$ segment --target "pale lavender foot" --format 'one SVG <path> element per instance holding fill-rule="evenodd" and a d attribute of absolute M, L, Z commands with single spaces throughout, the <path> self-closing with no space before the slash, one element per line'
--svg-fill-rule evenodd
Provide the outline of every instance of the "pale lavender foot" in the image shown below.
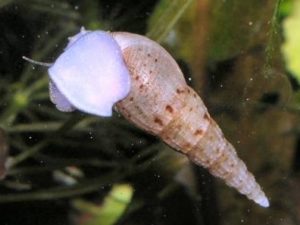
<path fill-rule="evenodd" d="M 55 104 L 57 109 L 64 112 L 70 112 L 75 110 L 75 109 L 72 105 L 58 89 L 51 79 L 49 82 L 49 90 L 50 100 Z"/>

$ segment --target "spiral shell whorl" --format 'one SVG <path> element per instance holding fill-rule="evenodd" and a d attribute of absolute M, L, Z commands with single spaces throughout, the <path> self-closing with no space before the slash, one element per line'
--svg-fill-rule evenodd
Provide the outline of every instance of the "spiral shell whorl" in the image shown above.
<path fill-rule="evenodd" d="M 268 207 L 269 204 L 267 199 L 251 173 L 247 169 L 245 165 L 238 157 L 233 147 L 224 137 L 223 133 L 215 122 L 210 116 L 204 104 L 201 99 L 194 90 L 187 85 L 181 71 L 173 58 L 159 45 L 149 39 L 139 35 L 127 33 L 118 32 L 116 33 L 111 33 L 121 48 L 125 62 L 130 72 L 132 83 L 131 91 L 126 98 L 117 103 L 118 110 L 130 121 L 139 127 L 161 138 L 173 148 L 186 155 L 191 161 L 208 169 L 213 175 L 222 179 L 228 184 L 257 203 L 264 207 Z"/>
<path fill-rule="evenodd" d="M 242 160 L 238 158 L 235 150 L 231 144 L 225 139 L 223 134 L 218 125 L 214 122 L 212 118 L 209 118 L 210 124 L 207 130 L 203 136 L 193 148 L 192 150 L 187 153 L 187 155 L 191 161 L 208 169 L 211 174 L 224 180 L 226 184 L 236 189 L 242 194 L 246 195 L 250 199 L 254 201 L 260 205 L 264 207 L 268 207 L 269 203 L 265 195 L 255 180 L 254 176 L 247 170 L 246 166 Z"/>

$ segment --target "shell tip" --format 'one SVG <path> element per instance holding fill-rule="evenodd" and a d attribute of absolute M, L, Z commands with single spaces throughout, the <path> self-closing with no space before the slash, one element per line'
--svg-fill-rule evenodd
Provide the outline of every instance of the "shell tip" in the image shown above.
<path fill-rule="evenodd" d="M 255 200 L 256 203 L 265 208 L 269 207 L 270 203 L 269 205 L 269 200 L 264 196 L 261 197 Z"/>

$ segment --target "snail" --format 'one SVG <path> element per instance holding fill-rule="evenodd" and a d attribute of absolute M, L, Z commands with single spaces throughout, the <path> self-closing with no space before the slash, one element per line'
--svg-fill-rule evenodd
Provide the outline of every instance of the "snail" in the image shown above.
<path fill-rule="evenodd" d="M 187 156 L 194 163 L 208 169 L 211 174 L 224 180 L 229 185 L 263 207 L 269 207 L 269 201 L 254 177 L 247 169 L 243 161 L 239 159 L 234 148 L 225 138 L 220 128 L 209 114 L 202 100 L 194 90 L 188 86 L 180 69 L 176 62 L 172 57 L 162 46 L 146 37 L 137 34 L 122 32 L 88 31 L 82 28 L 80 32 L 69 39 L 69 43 L 63 52 L 53 64 L 45 64 L 50 67 L 48 71 L 50 79 L 49 87 L 51 100 L 59 110 L 68 112 L 76 109 L 91 114 L 99 116 L 111 116 L 113 106 L 127 119 L 138 127 L 160 138 L 171 147 Z"/>

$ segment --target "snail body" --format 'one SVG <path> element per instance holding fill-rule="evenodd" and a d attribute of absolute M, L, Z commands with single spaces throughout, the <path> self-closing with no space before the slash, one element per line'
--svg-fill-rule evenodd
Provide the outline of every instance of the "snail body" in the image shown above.
<path fill-rule="evenodd" d="M 178 151 L 184 154 L 193 162 L 208 169 L 211 174 L 224 180 L 226 183 L 263 207 L 269 207 L 268 200 L 253 176 L 247 169 L 243 161 L 239 159 L 234 148 L 224 137 L 223 133 L 209 114 L 202 100 L 194 90 L 188 86 L 180 69 L 176 62 L 165 49 L 155 42 L 141 35 L 123 32 L 117 32 L 89 31 L 81 30 L 81 32 L 72 38 L 64 52 L 49 69 L 49 74 L 51 82 L 50 89 L 51 99 L 61 111 L 69 111 L 76 109 L 99 116 L 109 116 L 111 112 L 111 107 L 116 106 L 117 110 L 127 119 L 140 128 L 160 138 L 169 145 Z M 104 43 L 112 43 L 113 47 L 109 47 L 97 46 L 101 40 L 98 36 L 104 36 Z M 85 62 L 89 54 L 96 57 L 91 64 Z M 103 82 L 99 76 L 103 76 L 105 82 L 104 86 L 98 83 Z M 113 76 L 112 80 L 106 80 L 109 76 Z M 102 51 L 104 56 L 97 55 Z M 105 51 L 114 51 L 112 54 Z M 72 57 L 76 58 L 72 63 Z M 91 71 L 94 67 L 97 71 Z M 98 89 L 102 94 L 97 93 Z M 90 50 L 85 49 L 90 46 Z M 101 71 L 105 71 L 104 76 Z M 81 57 L 80 61 L 77 57 Z"/>

